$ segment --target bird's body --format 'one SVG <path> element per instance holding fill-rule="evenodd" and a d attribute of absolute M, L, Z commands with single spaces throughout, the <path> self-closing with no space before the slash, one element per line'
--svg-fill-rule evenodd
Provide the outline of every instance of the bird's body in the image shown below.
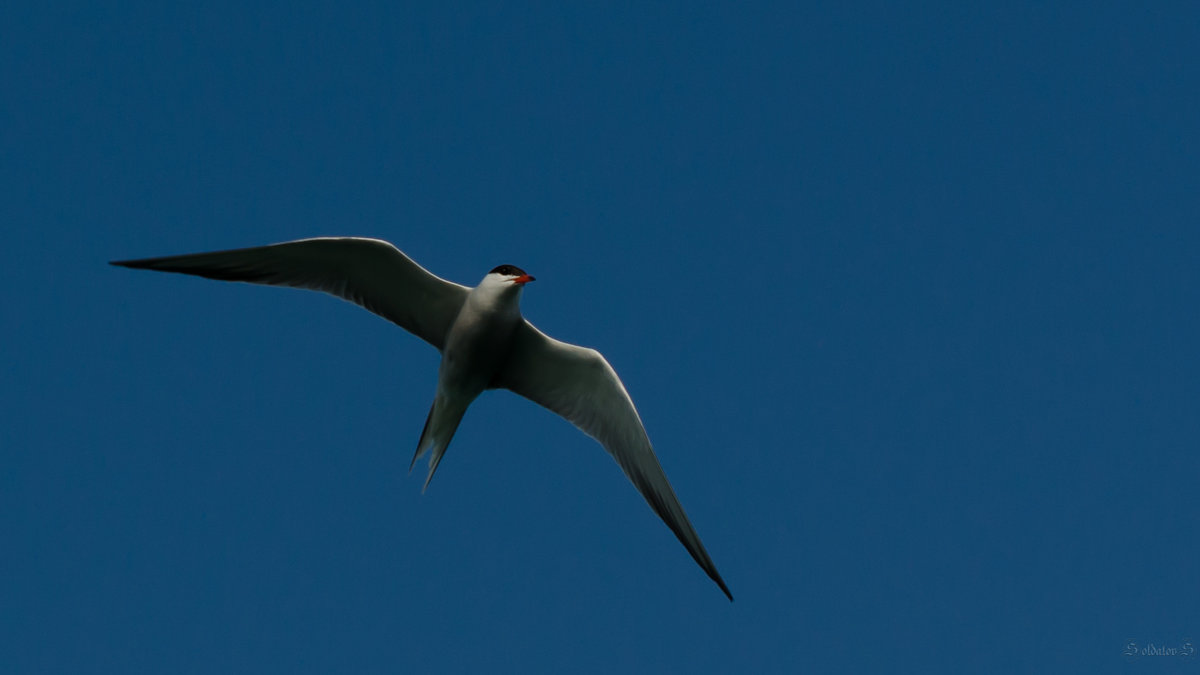
<path fill-rule="evenodd" d="M 439 373 L 439 388 L 452 387 L 464 393 L 473 391 L 476 396 L 484 391 L 502 364 L 510 348 L 514 332 L 522 319 L 519 307 L 519 299 L 522 286 L 506 281 L 489 272 L 476 288 L 471 290 L 453 324 L 443 351 L 443 358 Z"/>
<path fill-rule="evenodd" d="M 427 450 L 432 452 L 429 472 L 425 483 L 427 487 L 458 425 L 471 402 L 487 389 L 506 359 L 516 330 L 522 319 L 519 309 L 519 296 L 524 282 L 514 283 L 492 271 L 467 296 L 449 331 L 442 355 L 435 398 L 412 461 L 413 465 Z"/>
<path fill-rule="evenodd" d="M 430 452 L 426 488 L 471 402 L 487 389 L 504 387 L 561 415 L 601 443 L 710 578 L 733 600 L 662 471 L 629 395 L 607 361 L 595 350 L 566 344 L 545 336 L 522 317 L 519 304 L 522 287 L 535 278 L 509 264 L 491 270 L 473 290 L 433 276 L 386 241 L 347 237 L 310 239 L 254 248 L 114 262 L 121 266 L 191 274 L 214 279 L 295 287 L 326 292 L 357 304 L 397 324 L 433 345 L 442 353 L 435 396 L 412 462 Z"/>

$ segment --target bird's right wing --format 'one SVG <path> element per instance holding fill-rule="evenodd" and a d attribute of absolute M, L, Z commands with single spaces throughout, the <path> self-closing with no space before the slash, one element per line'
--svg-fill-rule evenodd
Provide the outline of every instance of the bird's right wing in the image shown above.
<path fill-rule="evenodd" d="M 674 533 L 698 564 L 732 601 L 731 595 L 686 515 L 654 453 L 646 432 L 631 399 L 617 375 L 601 354 L 595 350 L 568 344 L 546 336 L 527 321 L 523 321 L 517 327 L 508 359 L 493 381 L 491 386 L 506 388 L 543 406 L 563 417 L 600 443 L 612 456 L 652 508 Z"/>
<path fill-rule="evenodd" d="M 212 279 L 291 287 L 325 292 L 354 303 L 399 325 L 441 350 L 447 335 L 469 292 L 467 288 L 432 275 L 388 242 L 365 238 L 344 237 L 305 239 L 266 246 L 195 254 L 111 262 L 120 266 L 189 274 Z"/>

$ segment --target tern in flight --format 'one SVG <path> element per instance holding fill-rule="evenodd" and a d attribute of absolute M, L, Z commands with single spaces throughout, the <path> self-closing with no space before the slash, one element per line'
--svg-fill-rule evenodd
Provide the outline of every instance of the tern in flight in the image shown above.
<path fill-rule="evenodd" d="M 639 416 L 620 379 L 600 352 L 549 338 L 522 317 L 519 305 L 522 288 L 535 278 L 514 265 L 501 265 L 488 272 L 474 289 L 432 275 L 387 241 L 347 237 L 307 239 L 254 248 L 111 262 L 119 266 L 188 274 L 212 279 L 291 287 L 327 292 L 376 313 L 433 345 L 442 355 L 435 397 L 409 469 L 423 454 L 430 453 L 427 487 L 470 403 L 487 389 L 506 388 L 553 411 L 599 442 L 610 453 L 633 484 L 705 572 L 732 601 L 732 597 L 684 511 L 654 453 Z"/>

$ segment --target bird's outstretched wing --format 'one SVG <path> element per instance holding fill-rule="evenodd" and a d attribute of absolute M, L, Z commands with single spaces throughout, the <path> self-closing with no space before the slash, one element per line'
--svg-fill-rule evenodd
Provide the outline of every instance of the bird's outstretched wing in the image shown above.
<path fill-rule="evenodd" d="M 305 239 L 266 246 L 195 254 L 111 262 L 120 266 L 189 274 L 212 279 L 301 288 L 325 292 L 354 303 L 399 325 L 441 350 L 449 330 L 470 290 L 431 274 L 388 242 L 374 239 L 346 237 Z"/>
<path fill-rule="evenodd" d="M 615 459 L 625 473 L 653 509 L 674 533 L 699 565 L 732 601 L 731 595 L 686 515 L 654 453 L 647 435 L 630 397 L 613 369 L 599 352 L 559 341 L 545 335 L 527 321 L 523 321 L 516 330 L 508 359 L 492 382 L 493 387 L 506 388 L 543 406 L 563 417 L 600 443 Z"/>

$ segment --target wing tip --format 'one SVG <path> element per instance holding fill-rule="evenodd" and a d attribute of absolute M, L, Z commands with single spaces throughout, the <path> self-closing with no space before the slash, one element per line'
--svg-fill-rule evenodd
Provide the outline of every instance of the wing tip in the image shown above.
<path fill-rule="evenodd" d="M 160 265 L 166 260 L 162 258 L 144 258 L 142 259 L 111 260 L 107 263 L 113 266 L 135 269 L 163 269 Z M 175 270 L 165 270 L 169 272 Z"/>
<path fill-rule="evenodd" d="M 719 575 L 715 574 L 710 575 L 713 580 L 719 587 L 726 596 L 731 603 L 735 600 L 734 599 L 730 591 Z"/>

